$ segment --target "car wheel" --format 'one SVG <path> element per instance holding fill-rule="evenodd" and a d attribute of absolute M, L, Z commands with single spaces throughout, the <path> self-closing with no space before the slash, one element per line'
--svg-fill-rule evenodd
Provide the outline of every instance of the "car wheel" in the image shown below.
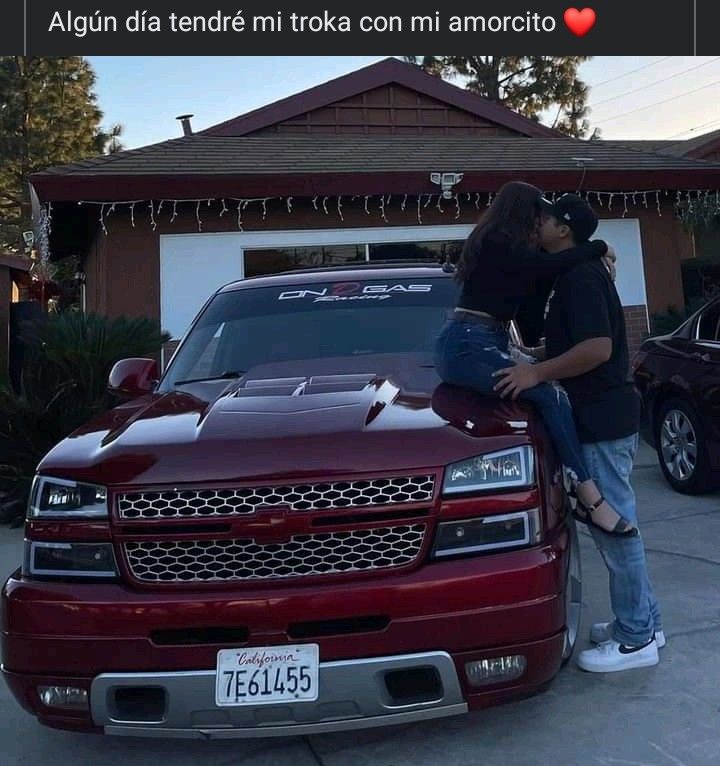
<path fill-rule="evenodd" d="M 576 525 L 572 517 L 568 517 L 568 528 L 570 539 L 569 557 L 565 583 L 565 618 L 566 626 L 562 660 L 562 666 L 566 665 L 572 656 L 576 644 L 580 626 L 582 610 L 582 575 L 578 535 Z"/>
<path fill-rule="evenodd" d="M 673 489 L 681 493 L 690 494 L 699 494 L 707 491 L 713 487 L 714 483 L 702 427 L 696 411 L 690 403 L 679 399 L 672 399 L 663 403 L 659 409 L 655 424 L 656 448 L 661 468 L 666 479 Z"/>

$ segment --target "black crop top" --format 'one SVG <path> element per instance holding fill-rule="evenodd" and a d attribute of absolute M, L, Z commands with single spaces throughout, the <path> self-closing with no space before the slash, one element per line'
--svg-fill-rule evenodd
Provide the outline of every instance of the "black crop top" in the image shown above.
<path fill-rule="evenodd" d="M 476 265 L 463 284 L 457 308 L 484 312 L 502 321 L 509 321 L 515 318 L 520 305 L 535 295 L 539 285 L 546 284 L 579 264 L 599 258 L 607 253 L 607 244 L 601 240 L 595 240 L 555 254 L 548 253 L 529 247 L 512 247 L 509 238 L 500 232 L 491 232 L 485 236 L 482 249 L 477 256 Z"/>

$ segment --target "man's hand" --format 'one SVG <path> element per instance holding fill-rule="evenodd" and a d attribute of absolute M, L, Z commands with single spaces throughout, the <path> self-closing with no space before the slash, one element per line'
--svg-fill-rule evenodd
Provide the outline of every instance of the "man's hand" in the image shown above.
<path fill-rule="evenodd" d="M 515 401 L 522 392 L 539 384 L 542 380 L 535 365 L 520 362 L 513 367 L 505 368 L 493 373 L 493 377 L 501 378 L 493 389 L 503 398 L 510 396 Z"/>

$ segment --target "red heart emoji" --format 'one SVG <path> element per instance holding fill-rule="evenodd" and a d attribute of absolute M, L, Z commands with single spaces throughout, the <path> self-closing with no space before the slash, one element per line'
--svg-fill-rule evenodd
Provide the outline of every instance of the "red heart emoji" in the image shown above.
<path fill-rule="evenodd" d="M 564 14 L 564 20 L 566 25 L 572 33 L 580 37 L 586 35 L 592 28 L 595 24 L 596 20 L 596 12 L 590 8 L 585 8 L 581 10 L 574 8 L 568 8 Z"/>

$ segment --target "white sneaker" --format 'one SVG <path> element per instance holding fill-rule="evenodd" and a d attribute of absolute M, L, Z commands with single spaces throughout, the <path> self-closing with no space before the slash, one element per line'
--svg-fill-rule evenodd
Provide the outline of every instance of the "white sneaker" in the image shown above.
<path fill-rule="evenodd" d="M 583 651 L 578 655 L 577 665 L 585 671 L 606 673 L 636 668 L 653 666 L 659 663 L 659 657 L 655 638 L 641 647 L 629 647 L 612 640 L 601 643 L 591 649 Z"/>
<path fill-rule="evenodd" d="M 592 625 L 590 633 L 590 642 L 597 644 L 612 640 L 612 622 L 599 622 Z M 657 648 L 660 649 L 664 647 L 666 643 L 665 635 L 663 630 L 655 631 L 655 639 L 657 644 Z"/>

